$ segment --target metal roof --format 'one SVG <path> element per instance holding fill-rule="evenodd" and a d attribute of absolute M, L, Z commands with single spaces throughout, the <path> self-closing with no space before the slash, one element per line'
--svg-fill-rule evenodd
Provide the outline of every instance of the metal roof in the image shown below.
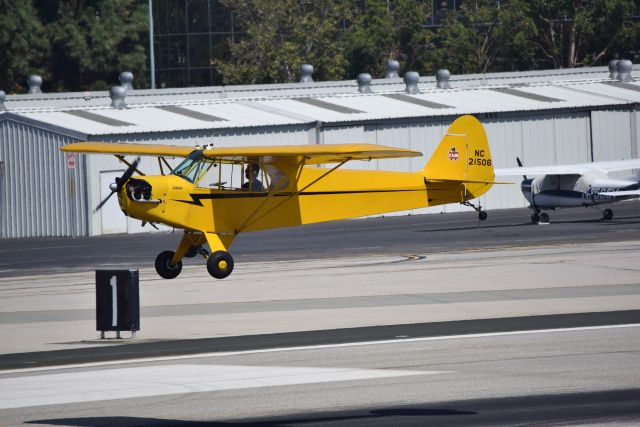
<path fill-rule="evenodd" d="M 126 103 L 130 105 L 137 104 L 160 103 L 168 104 L 185 101 L 209 101 L 215 99 L 229 99 L 265 97 L 271 98 L 280 97 L 322 96 L 352 93 L 358 93 L 356 79 L 343 81 L 249 85 L 155 89 L 136 89 L 127 91 Z M 578 79 L 603 79 L 609 76 L 608 67 L 586 67 L 582 68 L 476 74 L 452 75 L 450 81 L 452 87 L 465 88 L 492 85 L 511 85 L 568 81 Z M 109 106 L 111 102 L 108 91 L 89 91 L 81 92 L 26 94 L 8 94 L 5 103 L 8 110 L 44 107 L 74 107 L 81 108 Z M 373 92 L 402 92 L 405 86 L 401 77 L 393 79 L 374 79 L 371 84 Z M 419 80 L 421 88 L 428 89 L 436 86 L 435 76 L 422 76 Z M 633 72 L 640 75 L 640 65 L 633 65 Z"/>
<path fill-rule="evenodd" d="M 236 98 L 193 99 L 189 100 L 165 98 L 160 102 L 130 104 L 124 109 L 116 109 L 106 105 L 72 108 L 55 106 L 17 109 L 9 109 L 11 115 L 88 135 L 102 135 L 173 131 L 309 124 L 320 122 L 327 124 L 470 114 L 598 108 L 610 108 L 640 104 L 640 83 L 632 82 L 623 84 L 609 80 L 607 75 L 599 78 L 577 79 L 561 80 L 521 82 L 510 85 L 500 84 L 469 86 L 461 85 L 452 89 L 436 89 L 434 84 L 419 83 L 420 94 L 410 95 L 404 91 L 404 84 L 395 89 L 365 94 L 358 93 L 312 94 L 289 96 L 268 96 L 256 89 L 260 96 Z"/>

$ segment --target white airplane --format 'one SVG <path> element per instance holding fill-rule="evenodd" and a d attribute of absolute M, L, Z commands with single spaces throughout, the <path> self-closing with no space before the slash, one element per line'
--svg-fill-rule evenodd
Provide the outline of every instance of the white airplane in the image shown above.
<path fill-rule="evenodd" d="M 529 208 L 533 210 L 531 217 L 532 223 L 549 223 L 549 215 L 541 210 L 553 210 L 566 207 L 589 207 L 597 205 L 611 203 L 640 197 L 640 175 L 625 179 L 611 179 L 607 174 L 611 172 L 640 169 L 640 159 L 619 160 L 566 165 L 523 167 L 521 161 L 517 158 L 519 167 L 495 169 L 495 176 L 509 176 L 522 175 L 524 179 L 521 184 L 521 191 L 530 204 Z M 609 220 L 613 219 L 613 211 L 608 208 L 603 211 L 603 220 Z M 533 174 L 536 178 L 527 178 Z"/>

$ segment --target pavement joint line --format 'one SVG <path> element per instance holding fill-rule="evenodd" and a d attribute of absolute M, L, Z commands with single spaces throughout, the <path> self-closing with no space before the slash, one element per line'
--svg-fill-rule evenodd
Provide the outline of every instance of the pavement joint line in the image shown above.
<path fill-rule="evenodd" d="M 554 328 L 517 331 L 464 334 L 427 337 L 393 339 L 347 343 L 328 344 L 304 346 L 295 346 L 265 349 L 219 352 L 200 353 L 189 355 L 165 356 L 157 357 L 98 362 L 29 368 L 20 368 L 0 371 L 0 377 L 4 375 L 70 369 L 74 369 L 143 363 L 172 361 L 257 354 L 326 349 L 403 343 L 437 341 L 461 339 L 537 334 L 616 329 L 640 327 L 640 323 L 632 323 L 630 324 L 608 325 L 563 328 Z"/>

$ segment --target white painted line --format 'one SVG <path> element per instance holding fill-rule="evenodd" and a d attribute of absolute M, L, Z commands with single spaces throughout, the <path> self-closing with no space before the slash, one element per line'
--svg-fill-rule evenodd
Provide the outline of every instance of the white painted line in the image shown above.
<path fill-rule="evenodd" d="M 178 394 L 252 388 L 388 378 L 421 375 L 440 374 L 448 371 L 421 371 L 370 369 L 290 367 L 176 364 L 172 365 L 134 367 L 29 376 L 0 379 L 0 409 L 18 408 L 47 405 L 51 405 Z"/>
<path fill-rule="evenodd" d="M 112 361 L 105 361 L 88 363 L 29 368 L 15 369 L 0 371 L 0 375 L 8 374 L 83 368 L 99 367 L 115 365 L 183 360 L 243 355 L 280 352 L 337 348 L 404 343 L 461 339 L 482 338 L 489 337 L 567 332 L 599 330 L 640 327 L 640 323 L 628 324 L 596 326 L 518 331 L 452 335 L 431 337 L 409 338 L 334 344 L 329 344 L 306 346 L 273 348 L 252 350 L 201 353 L 189 355 L 164 356 L 147 358 L 127 359 Z"/>

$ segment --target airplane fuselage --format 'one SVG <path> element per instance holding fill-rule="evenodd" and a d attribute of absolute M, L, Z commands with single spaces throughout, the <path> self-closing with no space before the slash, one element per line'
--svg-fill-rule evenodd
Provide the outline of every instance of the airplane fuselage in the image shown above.
<path fill-rule="evenodd" d="M 524 196 L 534 208 L 551 209 L 559 207 L 573 207 L 588 206 L 611 203 L 629 199 L 629 196 L 618 196 L 602 194 L 619 191 L 635 190 L 640 188 L 640 184 L 637 180 L 623 179 L 609 179 L 606 175 L 594 172 L 582 175 L 545 175 L 531 179 L 522 180 L 521 189 Z"/>

